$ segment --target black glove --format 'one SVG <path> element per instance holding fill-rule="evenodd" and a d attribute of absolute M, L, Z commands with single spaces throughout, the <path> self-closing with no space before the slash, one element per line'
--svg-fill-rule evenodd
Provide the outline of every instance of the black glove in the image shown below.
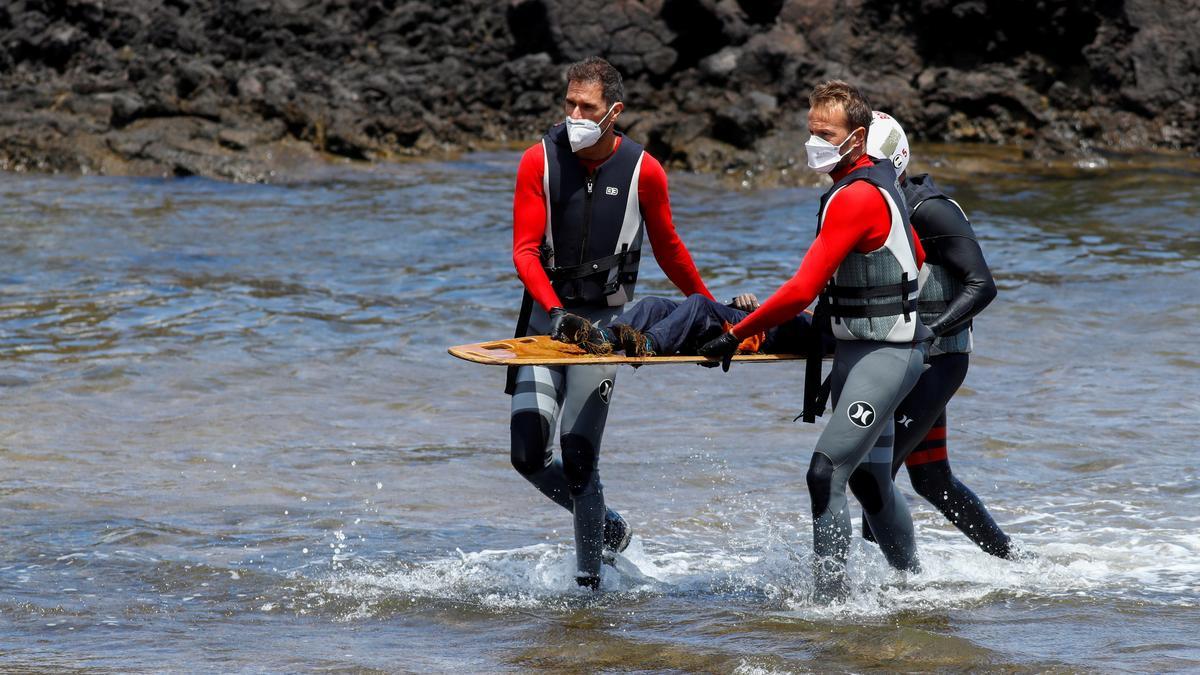
<path fill-rule="evenodd" d="M 701 364 L 712 368 L 719 363 L 726 373 L 729 369 L 732 358 L 737 351 L 741 340 L 732 333 L 727 331 L 700 347 L 697 351 L 697 355 L 720 360 Z"/>
<path fill-rule="evenodd" d="M 564 334 L 563 325 L 564 319 L 569 316 L 565 309 L 561 307 L 552 307 L 549 312 L 550 323 L 551 322 L 549 335 L 552 339 L 561 341 Z"/>

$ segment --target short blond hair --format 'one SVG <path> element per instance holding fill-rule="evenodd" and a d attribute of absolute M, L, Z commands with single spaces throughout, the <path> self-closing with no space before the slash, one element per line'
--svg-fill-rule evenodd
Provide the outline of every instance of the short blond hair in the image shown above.
<path fill-rule="evenodd" d="M 810 109 L 839 107 L 845 113 L 851 130 L 861 127 L 869 130 L 872 119 L 872 107 L 858 88 L 844 81 L 838 80 L 830 80 L 818 84 L 813 90 L 809 97 Z"/>

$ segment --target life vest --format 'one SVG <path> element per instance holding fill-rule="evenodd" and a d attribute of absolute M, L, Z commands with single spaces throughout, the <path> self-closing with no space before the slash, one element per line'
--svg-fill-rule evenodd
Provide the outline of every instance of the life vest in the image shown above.
<path fill-rule="evenodd" d="M 839 191 L 856 181 L 866 181 L 875 186 L 887 204 L 891 217 L 890 232 L 883 245 L 868 253 L 850 252 L 840 264 L 822 294 L 821 300 L 831 321 L 833 335 L 840 340 L 870 340 L 902 343 L 921 338 L 918 331 L 917 300 L 919 292 L 918 271 L 906 200 L 899 186 L 896 173 L 890 162 L 875 160 L 872 165 L 855 170 L 837 182 L 822 196 L 818 220 L 818 234 L 823 223 L 829 204 Z"/>
<path fill-rule="evenodd" d="M 644 147 L 624 136 L 615 153 L 589 177 L 571 149 L 564 123 L 552 127 L 542 140 L 545 162 L 543 176 L 548 219 L 543 246 L 543 265 L 555 291 L 566 307 L 593 304 L 620 306 L 632 300 L 637 278 L 645 226 L 638 198 L 638 185 Z"/>
<path fill-rule="evenodd" d="M 950 274 L 944 266 L 931 261 L 931 247 L 937 246 L 936 239 L 925 239 L 924 220 L 920 207 L 930 200 L 939 199 L 949 202 L 961 213 L 964 220 L 968 220 L 961 206 L 935 186 L 926 175 L 910 176 L 903 189 L 909 206 L 910 221 L 926 248 L 927 257 L 922 269 L 921 289 L 918 301 L 918 312 L 923 322 L 931 322 L 948 308 L 948 303 L 962 292 L 963 286 L 960 279 Z M 973 347 L 973 337 L 970 321 L 964 326 L 953 333 L 936 338 L 930 349 L 930 355 L 949 353 L 970 353 Z"/>

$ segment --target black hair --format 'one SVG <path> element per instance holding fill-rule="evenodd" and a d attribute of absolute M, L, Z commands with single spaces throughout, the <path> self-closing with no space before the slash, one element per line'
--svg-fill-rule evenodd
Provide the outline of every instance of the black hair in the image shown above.
<path fill-rule="evenodd" d="M 568 82 L 599 83 L 607 106 L 624 101 L 625 91 L 621 75 L 619 71 L 607 61 L 599 57 L 592 56 L 572 64 L 568 68 L 566 76 Z"/>

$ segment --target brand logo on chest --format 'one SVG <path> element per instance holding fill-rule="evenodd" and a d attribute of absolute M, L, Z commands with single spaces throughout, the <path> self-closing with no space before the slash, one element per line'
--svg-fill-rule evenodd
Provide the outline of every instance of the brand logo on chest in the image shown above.
<path fill-rule="evenodd" d="M 618 188 L 614 186 L 608 186 L 605 190 L 605 194 L 611 196 L 617 196 L 619 192 Z"/>

